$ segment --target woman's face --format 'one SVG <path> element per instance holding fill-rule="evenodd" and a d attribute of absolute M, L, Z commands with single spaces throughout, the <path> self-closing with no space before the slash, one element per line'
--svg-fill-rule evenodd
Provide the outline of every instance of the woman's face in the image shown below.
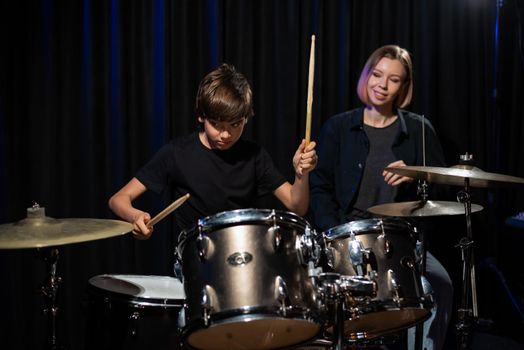
<path fill-rule="evenodd" d="M 399 60 L 383 57 L 372 70 L 367 83 L 367 93 L 371 105 L 377 108 L 393 108 L 393 103 L 402 90 L 406 76 L 406 72 L 403 66 Z"/>

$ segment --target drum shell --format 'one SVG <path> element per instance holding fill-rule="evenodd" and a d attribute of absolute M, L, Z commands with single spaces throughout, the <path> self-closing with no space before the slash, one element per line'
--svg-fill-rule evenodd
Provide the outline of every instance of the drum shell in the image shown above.
<path fill-rule="evenodd" d="M 301 260 L 297 243 L 309 227 L 306 221 L 292 213 L 264 210 L 239 210 L 220 214 L 202 221 L 200 226 L 184 234 L 178 249 L 182 261 L 185 292 L 187 296 L 187 325 L 190 330 L 207 327 L 204 315 L 207 311 L 202 305 L 203 290 L 206 290 L 211 308 L 209 315 L 209 324 L 214 324 L 244 317 L 248 320 L 264 318 L 279 320 L 286 318 L 306 320 L 312 323 L 321 323 L 314 289 L 307 273 L 307 264 Z M 279 278 L 285 283 L 286 295 L 285 300 L 279 300 L 275 294 Z M 224 220 L 220 215 L 227 215 Z M 204 257 L 199 256 L 204 251 Z"/>
<path fill-rule="evenodd" d="M 184 300 L 182 284 L 172 277 L 160 276 L 120 275 L 99 275 L 90 279 L 87 289 L 88 301 L 86 339 L 86 349 L 130 349 L 135 350 L 144 349 L 181 349 L 180 332 L 184 324 Z M 153 297 L 144 295 L 151 294 L 151 284 L 156 290 Z M 173 290 L 173 285 L 177 286 L 177 290 Z"/>
<path fill-rule="evenodd" d="M 369 252 L 364 260 L 364 275 L 373 277 L 377 285 L 377 291 L 375 296 L 367 298 L 349 298 L 347 305 L 357 310 L 356 314 L 348 314 L 349 321 L 346 322 L 346 335 L 349 327 L 349 338 L 370 338 L 407 327 L 422 321 L 429 316 L 427 301 L 431 299 L 424 295 L 419 268 L 419 262 L 420 258 L 417 254 L 416 245 L 418 234 L 412 225 L 401 219 L 380 219 L 357 220 L 326 231 L 326 252 L 329 264 L 333 271 L 342 275 L 354 276 L 358 274 L 350 258 L 351 232 L 362 244 L 363 248 Z M 392 285 L 392 279 L 398 287 L 398 295 Z"/>

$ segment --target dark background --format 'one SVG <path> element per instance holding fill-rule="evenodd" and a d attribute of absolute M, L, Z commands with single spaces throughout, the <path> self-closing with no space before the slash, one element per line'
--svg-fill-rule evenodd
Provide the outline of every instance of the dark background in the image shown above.
<path fill-rule="evenodd" d="M 524 7 L 523 0 L 340 0 L 310 1 L 296 0 L 225 1 L 23 0 L 1 2 L 0 16 L 0 224 L 11 223 L 25 218 L 26 208 L 37 202 L 46 208 L 46 215 L 57 218 L 115 218 L 107 207 L 107 199 L 133 176 L 160 146 L 172 138 L 195 130 L 194 101 L 198 81 L 219 62 L 230 62 L 247 76 L 254 90 L 255 114 L 244 134 L 264 146 L 285 175 L 292 179 L 291 157 L 304 134 L 310 37 L 316 33 L 316 56 L 312 135 L 315 140 L 323 122 L 331 115 L 360 105 L 354 90 L 366 57 L 377 47 L 395 42 L 412 52 L 415 71 L 414 99 L 409 109 L 431 119 L 441 139 L 448 164 L 457 164 L 460 153 L 473 153 L 478 167 L 489 172 L 524 177 L 524 106 L 524 49 L 522 44 Z M 522 252 L 524 229 L 505 224 L 506 219 L 524 210 L 523 188 L 495 189 L 474 189 L 473 200 L 486 208 L 474 217 L 473 224 L 476 252 L 480 316 L 495 321 L 488 334 L 523 343 L 524 326 L 515 304 L 522 308 L 524 294 Z M 67 349 L 83 349 L 86 308 L 85 288 L 90 277 L 104 273 L 121 273 L 170 275 L 174 244 L 168 220 L 162 221 L 149 241 L 137 241 L 128 235 L 104 240 L 61 246 L 58 273 L 63 279 L 58 294 L 58 339 Z M 45 343 L 47 322 L 41 311 L 45 302 L 38 290 L 46 278 L 45 264 L 34 249 L 0 251 L 0 349 L 41 349 Z M 465 232 L 464 217 L 437 219 L 431 239 L 431 249 L 444 264 L 454 279 L 456 295 L 460 294 L 460 253 L 454 246 Z M 164 199 L 148 194 L 136 204 L 154 215 L 166 205 Z M 448 343 L 453 340 L 453 320 Z"/>

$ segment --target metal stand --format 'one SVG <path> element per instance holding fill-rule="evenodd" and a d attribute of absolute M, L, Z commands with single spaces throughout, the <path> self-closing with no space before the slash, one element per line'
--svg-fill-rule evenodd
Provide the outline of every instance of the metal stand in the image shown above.
<path fill-rule="evenodd" d="M 46 348 L 53 350 L 60 350 L 64 347 L 58 345 L 56 331 L 56 320 L 58 311 L 58 307 L 56 305 L 56 298 L 59 285 L 61 282 L 61 277 L 57 276 L 56 273 L 57 264 L 59 256 L 59 252 L 57 248 L 51 248 L 51 250 L 43 252 L 43 260 L 45 261 L 48 274 L 47 281 L 41 288 L 41 292 L 45 299 L 45 308 L 42 310 L 44 315 L 48 316 L 49 322 L 49 326 L 47 330 L 47 338 Z"/>
<path fill-rule="evenodd" d="M 465 183 L 464 190 L 459 192 L 457 198 L 465 207 L 465 211 L 467 232 L 466 236 L 462 238 L 456 246 L 461 249 L 462 269 L 463 276 L 462 279 L 462 290 L 461 301 L 458 313 L 458 321 L 456 325 L 457 337 L 457 343 L 458 349 L 468 349 L 469 345 L 473 322 L 471 317 L 478 318 L 478 312 L 475 275 L 473 247 L 473 242 L 471 219 L 471 207 L 470 184 L 469 178 L 465 178 Z M 472 303 L 472 309 L 470 306 L 470 299 Z"/>
<path fill-rule="evenodd" d="M 343 345 L 344 337 L 344 312 L 343 301 L 339 298 L 334 299 L 334 306 L 335 310 L 334 315 L 334 329 L 333 338 L 334 350 L 344 350 L 344 343 Z"/>
<path fill-rule="evenodd" d="M 345 319 L 344 310 L 344 303 L 343 296 L 344 288 L 340 285 L 342 284 L 340 279 L 341 275 L 337 273 L 316 273 L 312 267 L 311 270 L 310 276 L 314 276 L 314 280 L 318 282 L 317 286 L 320 293 L 320 297 L 329 312 L 332 316 L 331 321 L 333 325 L 333 333 L 332 342 L 333 350 L 345 350 L 344 341 L 344 323 Z"/>

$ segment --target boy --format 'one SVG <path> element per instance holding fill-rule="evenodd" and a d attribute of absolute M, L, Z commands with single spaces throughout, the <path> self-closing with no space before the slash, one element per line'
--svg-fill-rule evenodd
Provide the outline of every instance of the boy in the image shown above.
<path fill-rule="evenodd" d="M 146 226 L 151 217 L 148 213 L 133 207 L 132 202 L 147 190 L 162 194 L 170 185 L 176 198 L 190 192 L 191 197 L 174 213 L 179 230 L 188 229 L 195 225 L 198 219 L 223 211 L 252 207 L 257 197 L 271 192 L 284 204 L 287 209 L 301 215 L 306 213 L 309 203 L 309 172 L 315 168 L 317 161 L 314 141 L 308 144 L 302 141 L 293 158 L 295 173 L 294 183 L 290 184 L 274 166 L 269 154 L 257 144 L 241 139 L 245 124 L 253 114 L 252 91 L 245 77 L 228 64 L 223 64 L 203 78 L 199 87 L 196 100 L 196 115 L 201 127 L 199 131 L 173 141 L 163 146 L 153 158 L 126 185 L 110 198 L 109 207 L 121 218 L 133 224 L 135 237 L 143 239 L 149 238 L 153 229 Z"/>

